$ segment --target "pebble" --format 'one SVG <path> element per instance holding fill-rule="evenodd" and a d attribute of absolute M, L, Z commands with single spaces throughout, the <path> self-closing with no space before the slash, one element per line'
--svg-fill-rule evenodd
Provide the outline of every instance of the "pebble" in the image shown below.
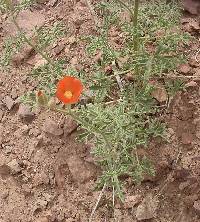
<path fill-rule="evenodd" d="M 4 100 L 6 106 L 9 111 L 14 107 L 15 103 L 15 102 L 10 96 L 6 96 Z"/>
<path fill-rule="evenodd" d="M 0 108 L 0 123 L 2 119 L 4 114 L 4 113 Z"/>
<path fill-rule="evenodd" d="M 21 167 L 16 159 L 14 159 L 7 164 L 7 165 L 10 169 L 12 174 L 16 174 L 22 171 L 22 168 Z"/>
<path fill-rule="evenodd" d="M 195 209 L 196 210 L 199 212 L 200 212 L 200 200 L 196 200 L 196 202 L 195 200 L 193 206 Z"/>
<path fill-rule="evenodd" d="M 193 88 L 198 86 L 197 82 L 193 81 L 191 81 L 186 84 L 185 85 L 186 88 Z"/>
<path fill-rule="evenodd" d="M 181 64 L 179 67 L 179 72 L 185 75 L 189 73 L 191 69 L 192 68 L 188 65 L 190 64 Z"/>
<path fill-rule="evenodd" d="M 155 200 L 151 194 L 148 194 L 143 200 L 141 204 L 137 207 L 136 212 L 136 217 L 138 221 L 151 219 L 155 217 L 156 216 L 156 212 L 158 205 L 158 201 L 156 199 Z"/>
<path fill-rule="evenodd" d="M 21 104 L 20 104 L 18 112 L 18 116 L 23 120 L 28 123 L 32 122 L 35 117 L 35 114 L 33 112 L 32 113 L 30 109 L 27 105 Z"/>
<path fill-rule="evenodd" d="M 64 124 L 64 136 L 66 137 L 71 134 L 71 133 L 77 129 L 78 125 L 76 121 L 71 117 L 67 117 Z"/>
<path fill-rule="evenodd" d="M 38 173 L 34 176 L 33 181 L 34 186 L 38 186 L 44 184 L 45 185 L 49 184 L 49 178 L 47 174 L 43 172 L 39 173 Z"/>
<path fill-rule="evenodd" d="M 80 183 L 86 182 L 87 181 L 93 178 L 96 174 L 97 173 L 93 164 L 88 163 L 84 161 L 80 158 L 76 156 L 73 156 L 69 158 L 68 157 L 67 162 L 68 166 L 71 173 L 74 181 Z"/>
<path fill-rule="evenodd" d="M 138 204 L 141 200 L 142 196 L 141 198 L 141 195 L 137 194 L 139 195 L 133 195 L 129 196 L 127 195 L 124 202 L 124 206 L 126 209 L 131 208 Z"/>
<path fill-rule="evenodd" d="M 49 222 L 49 219 L 46 217 L 41 217 L 37 219 L 36 222 Z"/>
<path fill-rule="evenodd" d="M 46 119 L 46 120 L 43 126 L 43 131 L 50 134 L 55 136 L 59 136 L 63 134 L 63 129 L 59 128 L 58 124 L 54 121 L 50 119 Z"/>
<path fill-rule="evenodd" d="M 2 199 L 6 199 L 9 195 L 9 190 L 7 190 L 1 193 L 1 197 Z"/>

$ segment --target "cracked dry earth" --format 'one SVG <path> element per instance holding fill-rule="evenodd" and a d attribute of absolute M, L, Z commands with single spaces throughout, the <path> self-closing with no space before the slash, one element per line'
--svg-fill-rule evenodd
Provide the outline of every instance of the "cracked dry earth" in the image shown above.
<path fill-rule="evenodd" d="M 19 102 L 19 97 L 27 91 L 34 90 L 37 85 L 37 81 L 30 81 L 27 77 L 31 67 L 38 63 L 38 55 L 26 56 L 28 52 L 23 52 L 17 60 L 18 67 L 10 71 L 0 72 L 0 222 L 87 222 L 100 192 L 93 190 L 97 176 L 101 173 L 90 154 L 90 145 L 79 144 L 75 141 L 77 124 L 71 119 L 52 112 L 38 109 L 32 111 L 26 106 Z M 161 116 L 165 121 L 168 127 L 167 142 L 159 139 L 151 141 L 148 150 L 139 150 L 139 154 L 149 156 L 155 165 L 156 171 L 156 177 L 146 177 L 141 185 L 135 185 L 129 178 L 125 178 L 125 200 L 123 204 L 116 200 L 115 208 L 112 207 L 112 192 L 108 189 L 102 199 L 92 221 L 97 222 L 111 221 L 126 222 L 146 221 L 155 222 L 200 222 L 200 185 L 199 181 L 200 169 L 200 120 L 199 116 L 200 92 L 200 57 L 197 52 L 200 45 L 198 38 L 200 29 L 199 24 L 199 17 L 187 14 L 182 17 L 183 31 L 191 33 L 195 38 L 186 49 L 186 53 L 191 55 L 189 61 L 178 69 L 180 75 L 186 76 L 186 86 L 184 91 L 178 93 L 172 100 L 166 113 Z M 51 0 L 43 4 L 39 4 L 26 13 L 27 17 L 21 17 L 21 24 L 25 30 L 29 34 L 32 27 L 42 22 L 49 24 L 57 20 L 62 20 L 69 29 L 71 36 L 78 37 L 82 35 L 95 34 L 95 28 L 93 19 L 85 1 L 71 1 L 67 0 L 55 1 Z M 84 49 L 85 45 L 69 43 L 67 37 L 58 42 L 57 52 L 53 49 L 56 56 L 66 56 L 70 65 L 77 69 L 83 68 L 88 70 L 89 64 Z M 15 32 L 14 28 L 8 23 L 6 15 L 1 15 L 1 41 Z"/>

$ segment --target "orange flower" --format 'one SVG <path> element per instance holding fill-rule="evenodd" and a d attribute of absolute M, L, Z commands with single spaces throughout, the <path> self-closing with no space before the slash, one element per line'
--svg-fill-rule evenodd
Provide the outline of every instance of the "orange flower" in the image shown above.
<path fill-rule="evenodd" d="M 70 76 L 65 76 L 64 78 L 59 81 L 57 86 L 56 97 L 65 104 L 72 104 L 78 102 L 78 101 L 83 89 L 83 86 L 80 80 L 74 77 Z"/>

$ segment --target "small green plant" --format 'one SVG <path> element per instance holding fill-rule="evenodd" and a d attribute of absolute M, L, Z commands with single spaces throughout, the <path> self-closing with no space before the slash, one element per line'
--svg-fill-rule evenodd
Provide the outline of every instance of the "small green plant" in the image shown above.
<path fill-rule="evenodd" d="M 10 3 L 6 2 L 7 9 L 11 9 L 11 15 L 14 23 L 18 28 L 20 39 L 34 47 L 35 51 L 41 55 L 47 62 L 45 65 L 33 70 L 28 78 L 36 78 L 39 83 L 38 89 L 43 91 L 37 94 L 31 93 L 27 96 L 23 97 L 23 101 L 33 105 L 36 101 L 48 107 L 71 116 L 81 124 L 81 129 L 85 129 L 79 135 L 79 140 L 94 144 L 92 151 L 102 169 L 102 176 L 98 179 L 97 187 L 111 187 L 116 195 L 123 201 L 123 180 L 120 178 L 125 175 L 131 177 L 136 183 L 140 183 L 143 179 L 145 174 L 149 174 L 154 175 L 154 169 L 147 157 L 138 155 L 137 148 L 140 147 L 147 148 L 149 139 L 153 137 L 162 137 L 165 128 L 163 124 L 157 120 L 155 114 L 159 108 L 152 95 L 154 88 L 150 83 L 150 80 L 158 77 L 161 78 L 169 72 L 175 69 L 177 65 L 183 61 L 184 57 L 180 52 L 181 46 L 187 42 L 188 36 L 183 34 L 178 27 L 179 15 L 179 9 L 177 4 L 173 2 L 169 4 L 161 3 L 160 1 L 152 3 L 146 2 L 140 5 L 139 0 L 135 0 L 133 4 L 128 5 L 133 1 L 124 2 L 119 0 L 104 2 L 97 4 L 95 8 L 102 20 L 102 25 L 97 36 L 87 36 L 80 40 L 88 42 L 87 51 L 92 60 L 95 55 L 100 52 L 101 56 L 100 60 L 91 67 L 91 71 L 94 75 L 87 75 L 84 71 L 78 72 L 71 69 L 65 70 L 64 61 L 59 61 L 53 62 L 44 49 L 56 39 L 62 35 L 62 26 L 57 24 L 50 30 L 43 28 L 36 31 L 38 38 L 38 43 L 35 47 L 18 26 L 14 15 L 18 9 L 15 10 L 10 7 Z M 74 105 L 72 109 L 69 104 L 77 102 L 82 90 L 81 82 L 77 92 L 77 81 L 82 82 L 84 86 L 83 93 L 85 97 L 86 91 L 90 92 L 90 101 L 83 105 L 81 103 Z M 59 106 L 53 106 L 48 103 L 49 98 L 54 95 L 57 90 L 56 96 L 64 103 L 68 105 L 65 110 Z M 111 29 L 115 29 L 121 41 L 119 47 L 113 47 L 113 40 L 109 33 Z M 10 57 L 13 41 L 9 41 L 5 47 L 6 51 L 5 58 L 2 63 L 7 65 Z M 120 19 L 120 15 L 126 12 L 130 13 L 130 17 L 129 21 Z M 175 83 L 173 88 L 170 82 L 167 86 L 170 95 L 175 88 L 181 88 Z M 56 88 L 57 81 L 67 74 L 64 82 Z M 111 70 L 109 74 L 104 69 L 109 66 Z M 79 95 L 73 100 L 75 94 Z M 67 82 L 70 78 L 70 86 Z M 128 80 L 127 75 L 128 73 L 130 78 Z"/>

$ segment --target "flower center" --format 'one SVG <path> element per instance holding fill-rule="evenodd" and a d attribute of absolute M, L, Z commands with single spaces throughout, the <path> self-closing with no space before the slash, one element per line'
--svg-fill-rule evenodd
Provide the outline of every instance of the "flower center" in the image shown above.
<path fill-rule="evenodd" d="M 64 95 L 67 99 L 71 99 L 73 95 L 71 91 L 66 91 L 64 94 Z"/>

